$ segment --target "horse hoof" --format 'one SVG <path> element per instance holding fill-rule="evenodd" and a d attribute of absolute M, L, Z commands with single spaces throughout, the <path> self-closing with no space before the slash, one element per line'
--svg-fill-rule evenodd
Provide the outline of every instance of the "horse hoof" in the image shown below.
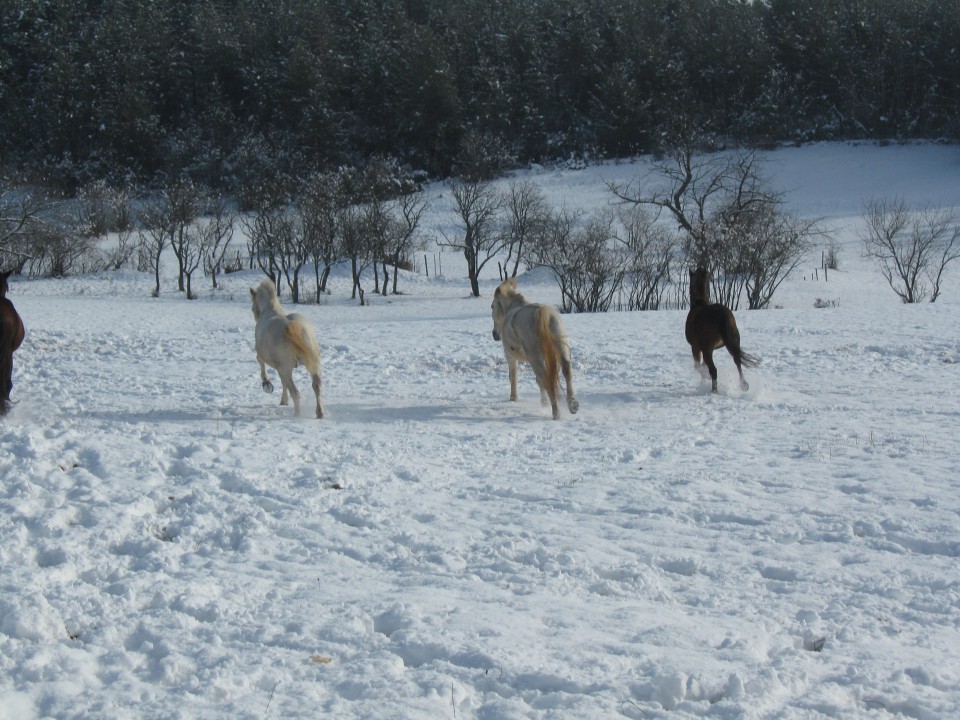
<path fill-rule="evenodd" d="M 742 391 L 748 391 L 750 386 L 749 385 L 746 381 L 741 381 L 740 386 Z"/>
<path fill-rule="evenodd" d="M 579 402 L 575 399 L 569 401 L 568 406 L 569 410 L 571 414 L 576 414 L 579 409 Z"/>
<path fill-rule="evenodd" d="M 274 389 L 273 384 L 268 381 L 262 383 L 262 388 L 264 392 L 268 393 L 272 393 Z"/>

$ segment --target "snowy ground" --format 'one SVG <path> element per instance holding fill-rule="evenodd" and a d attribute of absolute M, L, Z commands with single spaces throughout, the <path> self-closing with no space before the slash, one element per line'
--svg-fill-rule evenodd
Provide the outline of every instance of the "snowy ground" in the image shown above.
<path fill-rule="evenodd" d="M 521 374 L 520 403 L 509 404 L 506 366 L 490 332 L 488 276 L 482 298 L 472 300 L 451 256 L 444 259 L 445 278 L 404 277 L 404 295 L 360 309 L 338 288 L 326 305 L 298 307 L 315 322 L 323 351 L 328 419 L 298 418 L 260 390 L 247 288 L 259 281 L 254 274 L 228 276 L 226 290 L 191 303 L 177 297 L 168 278 L 162 298 L 150 299 L 151 280 L 132 273 L 13 283 L 10 294 L 29 330 L 15 361 L 15 409 L 0 425 L 0 718 L 480 718 L 960 718 L 960 339 L 960 265 L 938 303 L 904 307 L 860 254 L 854 234 L 864 198 L 887 194 L 960 206 L 960 148 L 932 146 L 879 148 L 830 145 L 773 152 L 768 167 L 798 212 L 827 218 L 840 243 L 840 271 L 814 281 L 819 254 L 777 293 L 775 310 L 737 313 L 745 348 L 764 358 L 741 393 L 729 357 L 719 357 L 721 393 L 713 397 L 692 369 L 679 311 L 567 317 L 581 413 L 552 422 L 528 371 Z M 590 206 L 609 201 L 602 180 L 636 176 L 638 165 L 535 172 L 553 201 Z M 519 280 L 529 299 L 557 302 L 549 277 L 537 273 Z"/>

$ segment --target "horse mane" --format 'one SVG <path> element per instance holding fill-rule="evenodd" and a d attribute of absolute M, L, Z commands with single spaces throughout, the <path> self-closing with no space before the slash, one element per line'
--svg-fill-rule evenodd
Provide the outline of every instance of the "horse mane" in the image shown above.
<path fill-rule="evenodd" d="M 260 283 L 255 292 L 255 297 L 261 310 L 272 307 L 279 312 L 282 310 L 279 300 L 278 292 L 274 283 L 271 279 L 267 278 Z"/>
<path fill-rule="evenodd" d="M 522 303 L 526 302 L 525 298 L 517 289 L 517 281 L 516 277 L 511 277 L 500 284 L 495 291 L 495 295 L 499 295 L 509 302 L 513 302 L 514 300 L 518 300 Z"/>
<path fill-rule="evenodd" d="M 271 279 L 267 278 L 260 283 L 257 289 L 258 296 L 264 296 L 268 298 L 276 298 L 278 294 L 274 283 Z"/>

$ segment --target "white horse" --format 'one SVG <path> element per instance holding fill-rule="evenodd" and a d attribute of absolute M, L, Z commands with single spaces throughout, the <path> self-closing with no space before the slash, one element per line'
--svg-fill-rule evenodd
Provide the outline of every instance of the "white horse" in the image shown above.
<path fill-rule="evenodd" d="M 533 369 L 541 394 L 542 404 L 551 403 L 553 420 L 559 419 L 558 399 L 560 371 L 565 378 L 568 410 L 574 415 L 580 406 L 574 395 L 569 344 L 559 313 L 550 306 L 528 302 L 516 289 L 516 278 L 510 278 L 499 285 L 495 291 L 491 308 L 494 326 L 493 333 L 494 340 L 501 341 L 508 364 L 510 384 L 510 401 L 517 401 L 517 382 L 518 364 L 522 361 L 529 362 Z"/>
<path fill-rule="evenodd" d="M 298 365 L 304 365 L 310 374 L 316 399 L 316 418 L 323 418 L 321 366 L 320 351 L 311 322 L 304 316 L 296 313 L 286 314 L 279 301 L 275 285 L 271 279 L 264 279 L 256 290 L 251 289 L 253 315 L 256 321 L 255 338 L 256 355 L 260 366 L 262 385 L 265 392 L 273 392 L 273 385 L 268 379 L 265 366 L 268 365 L 276 370 L 282 383 L 281 405 L 288 405 L 288 395 L 293 399 L 295 415 L 300 416 L 300 394 L 293 381 L 293 369 Z"/>

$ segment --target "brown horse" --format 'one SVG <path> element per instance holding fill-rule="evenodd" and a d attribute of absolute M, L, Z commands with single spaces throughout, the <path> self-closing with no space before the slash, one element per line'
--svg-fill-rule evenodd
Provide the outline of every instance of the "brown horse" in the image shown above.
<path fill-rule="evenodd" d="M 12 385 L 13 354 L 20 346 L 24 338 L 24 325 L 12 302 L 7 297 L 9 272 L 0 274 L 0 415 L 5 415 L 8 410 Z"/>
<path fill-rule="evenodd" d="M 734 316 L 730 309 L 719 303 L 709 303 L 709 273 L 704 267 L 689 271 L 690 277 L 690 309 L 686 318 L 685 331 L 686 340 L 690 344 L 695 365 L 702 373 L 701 356 L 708 369 L 712 382 L 712 392 L 717 393 L 717 369 L 713 359 L 713 351 L 725 346 L 733 358 L 739 374 L 741 389 L 748 390 L 749 386 L 744 378 L 742 366 L 755 367 L 761 362 L 759 358 L 743 351 L 740 345 L 740 336 Z"/>

